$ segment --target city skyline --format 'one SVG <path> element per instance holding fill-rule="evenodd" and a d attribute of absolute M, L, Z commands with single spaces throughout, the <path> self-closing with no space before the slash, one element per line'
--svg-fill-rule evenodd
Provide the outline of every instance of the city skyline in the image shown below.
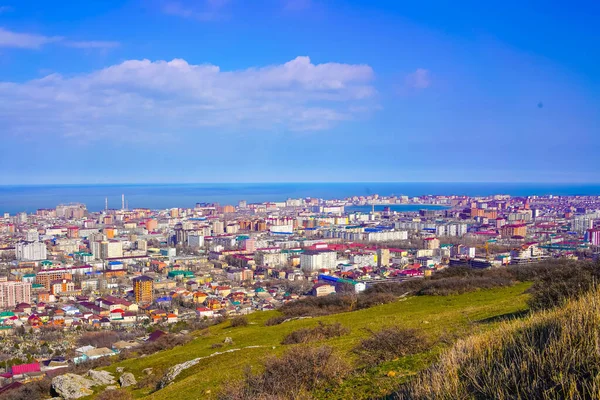
<path fill-rule="evenodd" d="M 411 4 L 301 0 L 246 3 L 234 0 L 178 1 L 129 1 L 118 4 L 65 2 L 62 9 L 45 2 L 0 1 L 0 136 L 7 151 L 2 154 L 0 185 L 25 184 L 247 182 L 501 182 L 595 183 L 600 180 L 592 161 L 600 145 L 600 81 L 593 56 L 600 30 L 594 23 L 600 6 L 588 1 L 578 8 L 557 4 L 522 4 L 512 1 L 494 7 L 466 1 L 459 10 L 450 2 L 436 2 L 434 8 Z"/>

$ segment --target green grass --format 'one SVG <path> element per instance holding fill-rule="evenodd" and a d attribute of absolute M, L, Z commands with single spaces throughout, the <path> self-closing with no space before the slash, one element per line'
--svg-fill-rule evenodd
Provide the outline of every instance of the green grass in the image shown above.
<path fill-rule="evenodd" d="M 350 334 L 314 344 L 324 343 L 335 348 L 350 362 L 357 362 L 351 349 L 371 330 L 377 330 L 384 326 L 395 325 L 421 329 L 434 339 L 445 339 L 449 344 L 454 338 L 485 331 L 499 324 L 499 316 L 517 314 L 526 309 L 527 295 L 523 292 L 530 286 L 526 282 L 510 287 L 486 290 L 451 296 L 425 296 L 411 297 L 392 303 L 357 311 L 289 322 L 274 326 L 263 326 L 266 320 L 278 314 L 277 312 L 257 312 L 248 317 L 250 324 L 244 327 L 231 328 L 226 322 L 197 333 L 197 337 L 186 345 L 145 357 L 132 359 L 117 363 L 106 369 L 112 372 L 120 366 L 140 379 L 143 369 L 150 367 L 155 370 L 164 370 L 176 364 L 219 351 L 250 346 L 267 346 L 259 349 L 244 349 L 236 352 L 220 355 L 204 360 L 180 374 L 174 383 L 159 391 L 153 393 L 143 390 L 133 390 L 134 397 L 147 397 L 151 399 L 181 399 L 213 398 L 223 382 L 240 379 L 246 366 L 259 367 L 261 359 L 269 354 L 279 354 L 289 347 L 279 344 L 286 335 L 296 329 L 315 326 L 318 322 L 338 322 L 352 329 Z M 354 374 L 339 387 L 316 393 L 319 398 L 335 399 L 352 398 L 367 398 L 389 394 L 404 380 L 429 366 L 448 344 L 439 344 L 428 352 L 402 358 Z M 222 343 L 225 337 L 232 337 L 234 344 L 215 349 L 210 346 L 215 343 Z"/>

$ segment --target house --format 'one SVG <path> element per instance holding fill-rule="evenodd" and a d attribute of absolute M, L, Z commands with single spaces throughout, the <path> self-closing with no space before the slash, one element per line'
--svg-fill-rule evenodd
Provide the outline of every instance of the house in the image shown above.
<path fill-rule="evenodd" d="M 147 341 L 151 342 L 155 342 L 155 341 L 168 334 L 163 331 L 159 330 L 156 330 L 150 334 L 147 340 Z"/>
<path fill-rule="evenodd" d="M 330 284 L 322 283 L 313 286 L 311 293 L 312 295 L 317 297 L 326 296 L 330 294 L 336 293 L 335 286 Z"/>
<path fill-rule="evenodd" d="M 214 315 L 214 311 L 206 307 L 198 307 L 196 310 L 196 315 L 201 318 L 205 318 L 204 317 L 208 318 L 212 318 Z"/>
<path fill-rule="evenodd" d="M 174 323 L 178 322 L 178 316 L 172 313 L 169 313 L 166 317 L 166 322 L 169 323 Z"/>
<path fill-rule="evenodd" d="M 41 373 L 41 367 L 39 363 L 32 363 L 28 364 L 21 364 L 12 366 L 10 370 L 11 373 L 15 379 L 18 379 L 28 375 L 37 374 Z"/>

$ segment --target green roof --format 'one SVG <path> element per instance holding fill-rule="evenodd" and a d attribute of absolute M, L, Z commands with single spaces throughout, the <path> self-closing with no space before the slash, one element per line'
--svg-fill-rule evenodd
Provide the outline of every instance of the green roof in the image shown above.
<path fill-rule="evenodd" d="M 31 278 L 36 276 L 36 275 L 31 273 L 29 274 L 25 274 L 24 273 L 23 278 Z"/>

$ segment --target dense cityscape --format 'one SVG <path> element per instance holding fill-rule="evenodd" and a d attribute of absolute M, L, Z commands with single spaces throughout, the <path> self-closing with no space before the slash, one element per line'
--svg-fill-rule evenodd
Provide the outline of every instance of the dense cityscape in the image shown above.
<path fill-rule="evenodd" d="M 129 209 L 124 195 L 120 208 L 90 212 L 84 204 L 64 204 L 30 213 L 4 214 L 0 222 L 0 314 L 4 368 L 3 385 L 26 382 L 47 374 L 54 376 L 70 365 L 113 356 L 170 332 L 178 332 L 203 321 L 276 309 L 286 302 L 307 296 L 324 296 L 338 292 L 359 292 L 383 282 L 419 279 L 449 266 L 466 265 L 472 268 L 501 268 L 506 265 L 532 263 L 551 258 L 589 259 L 598 257 L 600 242 L 600 196 L 545 196 L 515 197 L 500 195 L 485 197 L 447 196 L 371 196 L 332 200 L 305 198 L 253 204 L 242 201 L 235 205 L 197 203 L 193 208 L 152 209 Z M 117 331 L 123 339 L 106 346 L 81 344 L 78 339 L 88 331 Z M 56 331 L 64 332 L 64 341 L 46 341 L 43 336 Z M 419 206 L 419 211 L 402 211 L 403 205 Z M 21 338 L 25 332 L 33 338 L 24 343 Z"/>

